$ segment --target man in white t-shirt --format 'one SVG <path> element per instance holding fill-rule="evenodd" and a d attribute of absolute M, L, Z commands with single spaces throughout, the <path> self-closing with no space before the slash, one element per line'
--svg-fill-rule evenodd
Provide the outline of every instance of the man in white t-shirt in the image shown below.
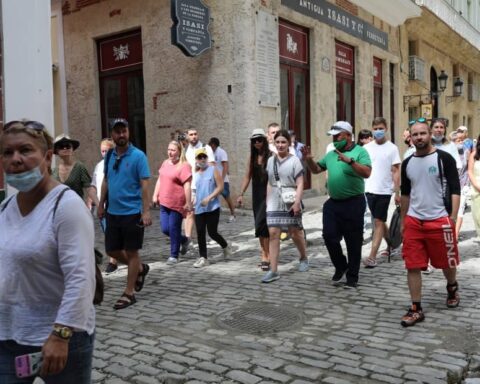
<path fill-rule="evenodd" d="M 213 151 L 215 158 L 216 167 L 222 176 L 224 181 L 224 188 L 221 194 L 225 199 L 228 205 L 230 212 L 230 216 L 228 220 L 229 223 L 232 223 L 236 221 L 235 214 L 235 207 L 230 194 L 229 181 L 228 175 L 229 171 L 228 157 L 227 153 L 224 149 L 220 147 L 220 143 L 218 138 L 213 137 L 209 140 L 209 144 Z"/>
<path fill-rule="evenodd" d="M 273 153 L 277 153 L 276 146 L 275 148 L 274 141 L 274 137 L 276 133 L 280 130 L 280 127 L 278 123 L 273 122 L 268 125 L 267 130 L 267 138 L 269 145 L 269 150 Z"/>
<path fill-rule="evenodd" d="M 271 153 L 277 154 L 277 150 L 274 143 L 274 139 L 275 135 L 280 129 L 280 127 L 278 123 L 273 122 L 268 125 L 267 132 L 267 138 L 269 145 L 269 149 Z M 296 155 L 294 146 L 290 146 L 289 149 L 289 153 L 293 155 Z"/>
<path fill-rule="evenodd" d="M 100 149 L 102 160 L 95 165 L 94 171 L 92 177 L 91 185 L 88 191 L 89 198 L 89 202 L 93 208 L 98 207 L 99 201 L 101 197 L 101 187 L 103 182 L 104 176 L 104 159 L 109 150 L 114 147 L 114 143 L 112 139 L 106 138 L 101 141 L 100 145 Z M 111 256 L 109 262 L 107 265 L 104 272 L 108 274 L 115 272 L 118 268 L 117 264 L 117 260 L 112 257 Z M 103 232 L 105 232 L 106 222 L 105 218 L 99 221 Z"/>
<path fill-rule="evenodd" d="M 187 130 L 187 135 L 188 145 L 185 151 L 185 155 L 188 162 L 192 168 L 192 199 L 194 199 L 195 193 L 195 173 L 196 169 L 195 154 L 195 150 L 205 146 L 207 152 L 208 160 L 209 165 L 215 165 L 215 159 L 214 154 L 212 148 L 208 145 L 204 145 L 199 139 L 198 132 L 195 128 L 191 128 Z M 181 253 L 185 254 L 188 248 L 190 241 L 192 233 L 194 222 L 194 212 L 190 211 L 187 215 L 185 219 L 185 235 L 188 240 L 185 244 L 182 244 Z"/>
<path fill-rule="evenodd" d="M 364 146 L 370 156 L 372 163 L 372 171 L 370 177 L 365 180 L 365 189 L 368 205 L 372 216 L 374 220 L 374 229 L 370 256 L 363 261 L 366 268 L 373 268 L 377 266 L 376 256 L 383 238 L 387 243 L 387 249 L 381 252 L 382 255 L 389 256 L 391 251 L 389 245 L 387 221 L 388 211 L 392 193 L 395 193 L 395 202 L 398 206 L 400 202 L 400 164 L 401 162 L 398 147 L 386 138 L 387 126 L 386 120 L 382 117 L 376 117 L 372 123 L 372 131 L 374 140 Z"/>

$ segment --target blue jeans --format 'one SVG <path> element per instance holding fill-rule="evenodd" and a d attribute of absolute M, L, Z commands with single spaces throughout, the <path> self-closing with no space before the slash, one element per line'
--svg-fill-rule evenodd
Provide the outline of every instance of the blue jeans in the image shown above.
<path fill-rule="evenodd" d="M 178 258 L 179 253 L 180 245 L 188 240 L 181 232 L 182 222 L 183 218 L 182 214 L 177 211 L 168 208 L 160 204 L 160 221 L 162 233 L 170 237 L 171 248 L 170 255 L 171 257 Z"/>
<path fill-rule="evenodd" d="M 363 241 L 363 234 L 364 214 L 366 207 L 365 197 L 363 194 L 343 200 L 335 200 L 331 198 L 326 201 L 323 207 L 323 237 L 331 260 L 336 270 L 342 271 L 346 271 L 347 282 L 353 283 L 357 283 L 361 260 L 361 253 Z M 343 252 L 340 241 L 344 238 L 347 250 L 348 262 Z"/>
<path fill-rule="evenodd" d="M 68 383 L 83 384 L 91 384 L 91 378 L 93 351 L 95 334 L 89 335 L 85 332 L 74 332 L 69 344 L 68 359 L 65 367 L 59 374 L 42 378 L 48 384 L 64 384 Z M 12 340 L 2 340 L 0 343 L 0 384 L 31 384 L 36 376 L 21 379 L 16 377 L 15 368 L 15 357 L 22 355 L 41 351 L 42 347 L 21 345 Z"/>

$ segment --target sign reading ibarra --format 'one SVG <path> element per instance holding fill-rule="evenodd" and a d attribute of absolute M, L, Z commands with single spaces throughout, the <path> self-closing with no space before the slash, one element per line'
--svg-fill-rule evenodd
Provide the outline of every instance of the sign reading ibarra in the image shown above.
<path fill-rule="evenodd" d="M 208 29 L 210 18 L 209 8 L 204 5 L 201 0 L 171 0 L 171 14 L 174 24 L 171 29 L 172 44 L 177 46 L 188 56 L 198 56 L 206 50 L 211 48 L 211 38 Z"/>

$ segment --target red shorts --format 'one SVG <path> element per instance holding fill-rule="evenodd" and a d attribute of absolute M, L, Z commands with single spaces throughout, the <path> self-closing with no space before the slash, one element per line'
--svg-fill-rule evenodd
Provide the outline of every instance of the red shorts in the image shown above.
<path fill-rule="evenodd" d="M 432 266 L 439 269 L 456 268 L 459 264 L 459 257 L 455 232 L 455 224 L 448 216 L 433 220 L 421 220 L 407 215 L 404 222 L 403 245 L 402 251 L 406 269 L 426 269 L 430 260 Z"/>

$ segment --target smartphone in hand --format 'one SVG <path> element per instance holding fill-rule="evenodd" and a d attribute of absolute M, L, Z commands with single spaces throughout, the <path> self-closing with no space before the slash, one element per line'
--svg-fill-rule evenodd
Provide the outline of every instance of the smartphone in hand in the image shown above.
<path fill-rule="evenodd" d="M 19 378 L 29 377 L 35 375 L 40 371 L 42 360 L 42 352 L 37 352 L 35 353 L 27 354 L 15 357 L 15 362 L 16 376 Z"/>

